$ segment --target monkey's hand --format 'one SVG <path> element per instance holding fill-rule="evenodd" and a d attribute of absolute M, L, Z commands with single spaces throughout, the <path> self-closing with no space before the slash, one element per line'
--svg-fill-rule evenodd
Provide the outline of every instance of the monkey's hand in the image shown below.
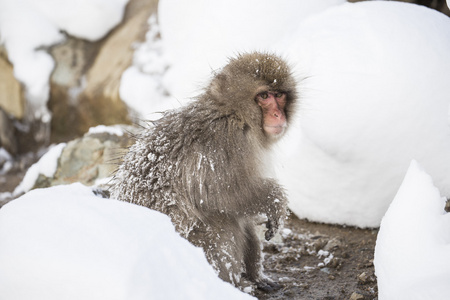
<path fill-rule="evenodd" d="M 274 222 L 273 220 L 269 219 L 268 220 L 266 224 L 267 231 L 265 233 L 265 238 L 267 241 L 271 240 L 274 236 L 278 229 L 278 222 Z"/>
<path fill-rule="evenodd" d="M 268 199 L 269 199 L 267 208 L 266 213 L 268 220 L 266 224 L 267 230 L 265 233 L 265 238 L 268 242 L 272 237 L 273 238 L 276 233 L 283 222 L 286 215 L 287 201 L 286 197 L 283 190 L 279 185 L 272 181 L 272 188 L 269 194 Z"/>

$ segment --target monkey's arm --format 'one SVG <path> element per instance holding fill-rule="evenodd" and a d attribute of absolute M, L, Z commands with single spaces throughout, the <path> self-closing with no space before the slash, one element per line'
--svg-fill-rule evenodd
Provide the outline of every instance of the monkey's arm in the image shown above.
<path fill-rule="evenodd" d="M 287 212 L 287 199 L 283 189 L 275 180 L 271 179 L 266 179 L 267 186 L 272 187 L 272 189 L 268 197 L 268 209 L 266 213 L 268 220 L 266 224 L 267 230 L 265 234 L 265 239 L 268 241 L 274 236 L 286 216 Z"/>
<path fill-rule="evenodd" d="M 231 138 L 218 140 L 214 140 L 205 148 L 202 144 L 193 145 L 195 149 L 192 160 L 188 164 L 184 164 L 183 190 L 187 192 L 186 196 L 190 205 L 200 217 L 205 217 L 212 221 L 215 216 L 226 215 L 237 217 L 250 217 L 260 214 L 265 214 L 268 218 L 266 239 L 270 239 L 276 232 L 280 223 L 286 214 L 286 197 L 282 188 L 277 184 L 275 180 L 262 178 L 255 165 L 254 153 L 247 152 L 244 138 L 236 134 Z"/>

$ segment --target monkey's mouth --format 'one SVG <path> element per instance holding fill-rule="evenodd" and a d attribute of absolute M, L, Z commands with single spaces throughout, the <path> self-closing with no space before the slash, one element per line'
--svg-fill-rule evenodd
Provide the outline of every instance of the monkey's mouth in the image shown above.
<path fill-rule="evenodd" d="M 286 128 L 286 126 L 278 125 L 280 126 L 272 126 L 264 125 L 264 130 L 268 135 L 273 136 L 275 137 L 280 135 L 283 134 Z"/>

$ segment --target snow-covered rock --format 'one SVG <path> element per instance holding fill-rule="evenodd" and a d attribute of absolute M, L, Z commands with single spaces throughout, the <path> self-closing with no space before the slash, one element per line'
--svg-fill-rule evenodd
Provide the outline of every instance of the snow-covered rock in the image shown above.
<path fill-rule="evenodd" d="M 46 177 L 53 177 L 56 171 L 58 164 L 58 160 L 63 150 L 66 146 L 66 143 L 59 143 L 61 144 L 51 146 L 47 152 L 41 157 L 39 161 L 32 165 L 27 171 L 24 177 L 19 185 L 15 189 L 12 194 L 12 195 L 16 197 L 22 194 L 27 192 L 33 188 L 38 178 L 41 174 Z"/>
<path fill-rule="evenodd" d="M 450 196 L 450 133 L 448 121 L 450 94 L 450 18 L 438 12 L 421 6 L 397 2 L 383 1 L 369 1 L 357 3 L 349 3 L 331 8 L 304 21 L 296 32 L 291 33 L 280 46 L 288 49 L 288 56 L 295 64 L 295 70 L 303 79 L 299 85 L 300 101 L 296 127 L 291 131 L 280 149 L 287 149 L 283 165 L 279 173 L 282 183 L 287 187 L 290 198 L 290 207 L 297 216 L 315 221 L 370 227 L 379 226 L 380 221 L 399 187 L 411 160 L 416 159 L 433 178 L 442 195 Z"/>
<path fill-rule="evenodd" d="M 46 106 L 49 93 L 49 78 L 55 63 L 51 57 L 43 48 L 50 46 L 63 41 L 64 37 L 63 31 L 77 37 L 89 40 L 96 40 L 102 37 L 121 21 L 128 0 L 62 0 L 58 1 L 48 0 L 35 1 L 31 0 L 1 0 L 0 5 L 0 43 L 4 44 L 8 54 L 8 58 L 14 66 L 14 75 L 26 88 L 26 96 L 36 119 L 41 119 L 46 123 L 50 121 L 50 116 Z"/>
<path fill-rule="evenodd" d="M 413 160 L 399 190 L 382 221 L 376 244 L 374 265 L 378 280 L 379 300 L 392 299 L 428 299 L 439 300 L 449 299 L 448 282 L 450 275 L 450 215 L 444 211 L 446 198 L 441 196 L 438 189 L 434 185 L 431 177 L 421 168 L 417 162 Z"/>
<path fill-rule="evenodd" d="M 34 190 L 5 205 L 0 211 L 0 293 L 2 299 L 41 299 L 49 300 L 72 299 L 196 299 L 252 299 L 231 285 L 220 280 L 206 260 L 202 250 L 193 246 L 176 233 L 168 217 L 158 212 L 142 207 L 110 199 L 105 199 L 94 196 L 91 189 L 78 183 L 70 185 Z"/>
<path fill-rule="evenodd" d="M 10 197 L 17 197 L 30 190 L 36 188 L 41 188 L 77 182 L 90 186 L 94 185 L 103 187 L 108 186 L 115 171 L 120 157 L 133 142 L 133 138 L 129 135 L 136 131 L 136 127 L 121 125 L 108 126 L 100 125 L 95 127 L 91 127 L 88 132 L 82 137 L 73 140 L 69 142 L 51 146 L 45 154 L 34 164 L 28 169 L 22 181 L 15 189 Z M 0 148 L 0 164 L 2 161 L 2 148 Z"/>

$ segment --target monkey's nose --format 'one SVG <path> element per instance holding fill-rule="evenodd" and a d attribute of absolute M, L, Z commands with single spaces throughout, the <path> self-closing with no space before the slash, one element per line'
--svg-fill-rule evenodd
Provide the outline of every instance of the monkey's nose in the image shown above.
<path fill-rule="evenodd" d="M 274 118 L 278 119 L 282 119 L 284 114 L 280 111 L 282 110 L 276 109 L 275 110 L 272 114 Z"/>

